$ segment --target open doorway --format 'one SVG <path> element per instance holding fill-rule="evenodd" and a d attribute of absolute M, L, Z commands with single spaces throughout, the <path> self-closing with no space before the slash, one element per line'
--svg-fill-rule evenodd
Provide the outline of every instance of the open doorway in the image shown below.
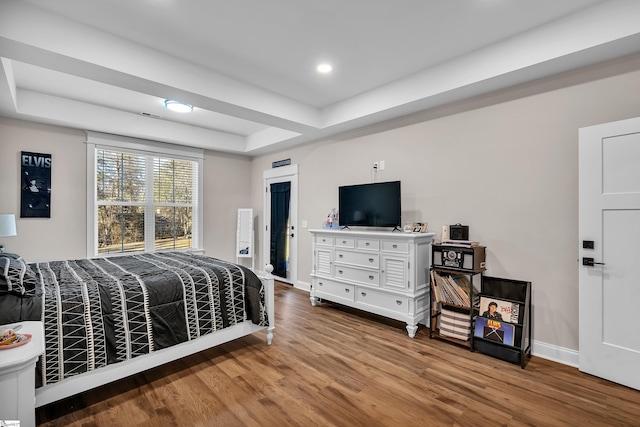
<path fill-rule="evenodd" d="M 297 280 L 297 187 L 298 168 L 296 164 L 264 171 L 263 175 L 265 191 L 264 206 L 265 229 L 264 242 L 264 262 L 273 264 L 274 269 L 273 274 L 277 280 L 296 286 Z"/>

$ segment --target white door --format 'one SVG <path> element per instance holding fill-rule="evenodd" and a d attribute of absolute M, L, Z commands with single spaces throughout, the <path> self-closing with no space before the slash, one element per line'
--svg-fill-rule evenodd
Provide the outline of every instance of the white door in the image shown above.
<path fill-rule="evenodd" d="M 579 148 L 579 326 L 579 369 L 584 372 L 640 390 L 640 309 L 640 278 L 638 269 L 640 265 L 640 118 L 580 129 Z M 590 262 L 589 258 L 593 259 L 594 265 L 583 265 Z M 593 249 L 587 248 L 592 241 Z"/>
<path fill-rule="evenodd" d="M 289 235 L 289 246 L 288 267 L 286 277 L 277 277 L 281 281 L 297 285 L 297 239 L 299 230 L 297 221 L 298 211 L 297 201 L 298 173 L 298 165 L 291 165 L 263 171 L 263 180 L 265 191 L 264 204 L 264 231 L 263 260 L 265 264 L 270 263 L 271 234 L 269 229 L 271 222 L 271 198 L 268 190 L 272 184 L 287 182 L 291 182 L 290 195 L 290 211 L 289 222 L 290 226 Z"/>

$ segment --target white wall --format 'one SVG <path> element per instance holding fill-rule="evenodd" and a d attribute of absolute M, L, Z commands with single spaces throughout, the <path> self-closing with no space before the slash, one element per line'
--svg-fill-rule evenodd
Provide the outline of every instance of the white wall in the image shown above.
<path fill-rule="evenodd" d="M 374 129 L 367 134 L 343 136 L 256 158 L 253 165 L 253 203 L 262 218 L 262 170 L 270 168 L 273 160 L 291 158 L 293 164 L 299 164 L 299 221 L 308 220 L 310 228 L 319 228 L 327 214 L 338 202 L 337 188 L 341 185 L 370 182 L 372 162 L 385 160 L 386 169 L 377 173 L 377 181 L 402 180 L 403 222 L 426 221 L 439 238 L 441 225 L 459 223 L 470 225 L 470 238 L 487 246 L 487 275 L 531 281 L 533 293 L 534 340 L 572 350 L 578 350 L 578 127 L 639 116 L 640 59 L 633 57 L 544 80 L 388 124 L 389 130 Z M 298 280 L 309 283 L 311 269 L 311 243 L 309 234 L 300 228 Z"/>
<path fill-rule="evenodd" d="M 0 243 L 4 244 L 8 252 L 19 253 L 29 261 L 43 261 L 86 258 L 86 135 L 85 131 L 9 119 L 0 117 L 0 213 L 15 213 L 17 220 L 17 237 L 0 237 Z M 248 158 L 205 151 L 204 170 L 204 248 L 207 255 L 235 262 L 235 248 L 237 209 L 251 206 L 250 190 L 251 162 Z M 21 185 L 19 156 L 21 151 L 28 151 L 52 154 L 51 219 L 20 218 L 20 191 Z"/>
<path fill-rule="evenodd" d="M 250 184 L 251 180 L 251 159 L 236 155 L 210 152 L 205 152 L 204 169 L 204 247 L 207 255 L 234 262 L 236 261 L 236 246 L 237 208 L 251 208 Z M 250 261 L 244 258 L 241 263 L 250 267 Z"/>
<path fill-rule="evenodd" d="M 310 227 L 319 227 L 330 209 L 337 206 L 337 186 L 370 181 L 372 162 L 385 159 L 386 169 L 378 173 L 378 181 L 402 180 L 404 222 L 429 221 L 430 230 L 438 232 L 441 225 L 459 222 L 470 225 L 471 237 L 487 246 L 488 275 L 533 281 L 534 340 L 568 349 L 578 349 L 578 188 L 577 173 L 578 127 L 640 116 L 640 104 L 637 94 L 640 87 L 640 57 L 636 56 L 514 88 L 509 90 L 281 152 L 250 159 L 237 156 L 206 152 L 204 170 L 204 247 L 208 255 L 235 261 L 236 209 L 252 206 L 259 219 L 257 230 L 264 229 L 262 210 L 263 195 L 262 172 L 275 160 L 290 158 L 299 165 L 299 219 L 308 221 Z M 86 155 L 83 131 L 0 118 L 0 213 L 15 213 L 19 217 L 20 187 L 19 151 L 33 151 L 53 154 L 51 219 L 18 219 L 18 236 L 0 238 L 8 251 L 20 253 L 30 260 L 85 258 L 86 225 Z M 299 228 L 299 280 L 308 282 L 311 269 L 311 247 L 309 235 Z M 260 253 L 263 235 L 258 232 L 255 246 Z M 263 263 L 261 253 L 255 265 Z"/>
<path fill-rule="evenodd" d="M 28 261 L 40 261 L 82 258 L 86 256 L 86 149 L 85 145 L 86 135 L 83 131 L 16 120 L 0 118 L 0 181 L 2 190 L 0 200 L 0 213 L 15 213 L 17 222 L 17 237 L 0 237 L 7 252 L 21 253 Z M 20 151 L 52 154 L 51 183 L 51 218 L 20 218 L 20 200 L 22 184 L 20 162 Z"/>

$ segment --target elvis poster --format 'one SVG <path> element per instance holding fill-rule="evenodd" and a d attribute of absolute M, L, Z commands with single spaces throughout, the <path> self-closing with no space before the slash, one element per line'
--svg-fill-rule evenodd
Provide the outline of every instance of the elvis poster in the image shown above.
<path fill-rule="evenodd" d="M 22 151 L 20 156 L 21 168 L 21 218 L 50 218 L 51 186 L 51 155 L 38 153 L 26 152 Z"/>

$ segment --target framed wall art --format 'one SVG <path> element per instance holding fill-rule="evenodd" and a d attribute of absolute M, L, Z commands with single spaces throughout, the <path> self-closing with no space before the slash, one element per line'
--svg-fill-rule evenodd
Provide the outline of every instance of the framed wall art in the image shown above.
<path fill-rule="evenodd" d="M 21 218 L 50 218 L 51 192 L 51 169 L 52 163 L 50 154 L 35 153 L 22 151 L 20 156 L 21 168 Z"/>

